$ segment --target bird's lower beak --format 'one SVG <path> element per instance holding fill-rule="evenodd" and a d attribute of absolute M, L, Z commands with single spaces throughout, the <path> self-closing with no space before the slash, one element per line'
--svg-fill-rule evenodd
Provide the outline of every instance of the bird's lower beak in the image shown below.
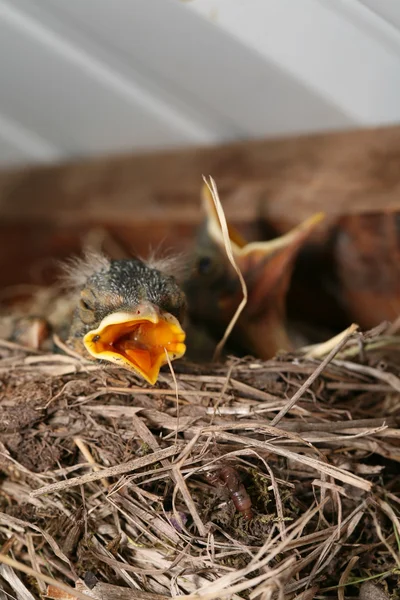
<path fill-rule="evenodd" d="M 186 350 L 185 342 L 185 334 L 178 320 L 172 315 L 168 313 L 162 313 L 150 303 L 145 303 L 137 307 L 136 312 L 117 312 L 109 315 L 103 319 L 98 328 L 89 332 L 84 336 L 83 341 L 86 350 L 95 358 L 109 361 L 125 367 L 139 374 L 151 384 L 155 384 L 158 378 L 160 368 L 170 360 L 174 360 L 183 356 Z"/>
<path fill-rule="evenodd" d="M 258 357 L 268 359 L 281 349 L 289 349 L 291 345 L 288 338 L 284 321 L 286 295 L 289 287 L 296 257 L 300 249 L 323 218 L 324 214 L 320 213 L 311 217 L 285 235 L 270 241 L 251 243 L 239 246 L 233 242 L 232 246 L 234 257 L 247 285 L 248 300 L 237 327 L 246 343 Z M 222 312 L 229 315 L 233 314 L 238 304 L 238 298 L 231 295 L 221 296 L 219 308 Z"/>
<path fill-rule="evenodd" d="M 285 295 L 290 281 L 294 261 L 300 249 L 316 227 L 324 218 L 324 213 L 318 213 L 309 218 L 283 236 L 264 242 L 256 242 L 247 244 L 235 252 L 235 259 L 246 280 L 251 286 L 252 302 L 255 314 L 265 306 L 265 298 L 272 295 Z"/>
<path fill-rule="evenodd" d="M 282 237 L 265 242 L 248 244 L 236 253 L 235 259 L 245 279 L 248 289 L 248 300 L 241 323 L 242 333 L 249 342 L 254 353 L 264 359 L 272 357 L 280 350 L 288 350 L 291 346 L 285 324 L 285 308 L 287 292 L 289 288 L 296 256 L 313 231 L 323 218 L 324 214 L 320 213 L 311 217 Z"/>

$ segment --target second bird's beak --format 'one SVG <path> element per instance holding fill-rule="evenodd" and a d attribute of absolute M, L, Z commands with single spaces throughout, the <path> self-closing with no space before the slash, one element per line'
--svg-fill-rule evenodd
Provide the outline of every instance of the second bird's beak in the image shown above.
<path fill-rule="evenodd" d="M 227 226 L 233 255 L 246 283 L 248 295 L 248 301 L 237 324 L 236 329 L 247 346 L 255 355 L 265 359 L 272 357 L 279 349 L 289 349 L 291 344 L 287 335 L 284 319 L 286 294 L 289 287 L 295 260 L 299 251 L 316 227 L 324 218 L 323 212 L 312 216 L 283 236 L 272 240 L 261 242 L 247 243 L 233 227 Z M 212 196 L 207 186 L 203 186 L 202 201 L 206 216 L 207 235 L 219 249 L 222 255 L 226 254 L 225 245 L 222 230 Z M 238 295 L 229 293 L 220 297 L 219 306 L 221 313 L 231 318 L 241 300 L 241 289 Z"/>
<path fill-rule="evenodd" d="M 98 328 L 90 331 L 84 336 L 83 343 L 87 351 L 95 358 L 108 361 L 125 367 L 139 374 L 151 384 L 155 384 L 158 378 L 160 368 L 168 362 L 184 356 L 186 349 L 185 342 L 185 334 L 178 320 L 171 314 L 162 312 L 150 303 L 146 302 L 137 307 L 135 312 L 117 312 L 109 315 L 103 319 Z"/>

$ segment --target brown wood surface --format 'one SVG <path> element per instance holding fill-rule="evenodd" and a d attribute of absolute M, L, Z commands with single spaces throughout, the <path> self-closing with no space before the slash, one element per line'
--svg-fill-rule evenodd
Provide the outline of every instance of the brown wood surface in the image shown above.
<path fill-rule="evenodd" d="M 194 229 L 201 220 L 199 197 L 203 174 L 214 176 L 228 219 L 235 224 L 247 224 L 247 233 L 253 237 L 259 235 L 255 228 L 257 220 L 262 218 L 279 231 L 284 231 L 316 211 L 323 210 L 328 214 L 327 224 L 335 220 L 338 215 L 400 208 L 400 126 L 385 128 L 236 143 L 223 146 L 147 154 L 107 157 L 78 161 L 58 166 L 36 167 L 0 173 L 0 282 L 4 284 L 38 280 L 38 271 L 53 260 L 78 251 L 88 232 L 94 228 L 105 227 L 126 247 L 142 254 L 162 240 L 166 246 L 179 249 L 192 239 Z"/>
<path fill-rule="evenodd" d="M 27 219 L 75 224 L 82 220 L 110 222 L 136 225 L 151 219 L 155 221 L 195 223 L 199 220 L 199 192 L 202 174 L 211 175 L 215 178 L 228 214 L 233 220 L 252 221 L 261 209 L 276 218 L 290 218 L 297 221 L 321 209 L 333 214 L 365 211 L 400 206 L 400 126 L 385 128 L 305 136 L 276 140 L 253 141 L 214 147 L 159 153 L 109 157 L 76 162 L 54 167 L 37 167 L 0 175 L 0 214 L 3 219 Z"/>

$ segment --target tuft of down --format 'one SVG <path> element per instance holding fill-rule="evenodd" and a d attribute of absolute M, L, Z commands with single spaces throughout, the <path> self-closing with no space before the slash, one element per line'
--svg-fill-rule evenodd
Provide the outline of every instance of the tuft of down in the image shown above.
<path fill-rule="evenodd" d="M 167 256 L 162 256 L 157 254 L 157 250 L 152 250 L 146 259 L 139 257 L 149 268 L 157 270 L 165 275 L 174 277 L 179 283 L 186 273 L 187 268 L 188 256 L 184 253 Z"/>
<path fill-rule="evenodd" d="M 102 271 L 107 271 L 110 266 L 110 259 L 103 254 L 91 249 L 86 251 L 82 257 L 73 257 L 61 265 L 62 269 L 61 281 L 67 288 L 76 289 L 82 288 L 90 277 Z M 188 258 L 184 253 L 173 256 L 159 256 L 157 250 L 153 250 L 146 259 L 142 257 L 136 257 L 150 269 L 154 269 L 168 276 L 173 276 L 177 281 L 181 281 L 185 273 Z"/>
<path fill-rule="evenodd" d="M 87 250 L 82 257 L 74 257 L 62 265 L 63 274 L 62 281 L 67 287 L 74 289 L 83 287 L 89 278 L 95 274 L 109 269 L 110 265 L 110 260 L 105 255 L 93 250 Z"/>

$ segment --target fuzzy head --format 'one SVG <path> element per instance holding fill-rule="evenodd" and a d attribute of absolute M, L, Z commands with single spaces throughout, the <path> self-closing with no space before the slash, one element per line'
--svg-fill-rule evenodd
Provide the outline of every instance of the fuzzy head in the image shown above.
<path fill-rule="evenodd" d="M 285 301 L 295 260 L 298 252 L 322 218 L 322 213 L 313 216 L 282 237 L 264 242 L 247 243 L 234 228 L 228 225 L 228 232 L 233 255 L 236 263 L 242 274 L 247 287 L 248 301 L 237 322 L 231 336 L 231 340 L 236 348 L 245 353 L 252 353 L 264 359 L 270 358 L 280 349 L 289 349 L 290 345 L 285 325 Z M 206 218 L 199 232 L 184 284 L 192 320 L 206 325 L 214 335 L 221 336 L 227 327 L 243 297 L 240 281 L 227 256 L 222 230 L 210 191 L 205 185 L 202 191 L 202 202 Z"/>
<path fill-rule="evenodd" d="M 157 380 L 160 368 L 170 360 L 180 358 L 185 352 L 185 334 L 180 324 L 184 316 L 186 303 L 184 295 L 174 277 L 158 268 L 154 261 L 149 265 L 139 259 L 109 260 L 103 256 L 89 253 L 84 259 L 75 260 L 66 267 L 68 283 L 79 290 L 79 297 L 72 324 L 69 341 L 77 351 L 87 351 L 92 357 L 116 363 L 138 373 L 153 385 Z M 168 271 L 172 265 L 168 262 Z"/>

